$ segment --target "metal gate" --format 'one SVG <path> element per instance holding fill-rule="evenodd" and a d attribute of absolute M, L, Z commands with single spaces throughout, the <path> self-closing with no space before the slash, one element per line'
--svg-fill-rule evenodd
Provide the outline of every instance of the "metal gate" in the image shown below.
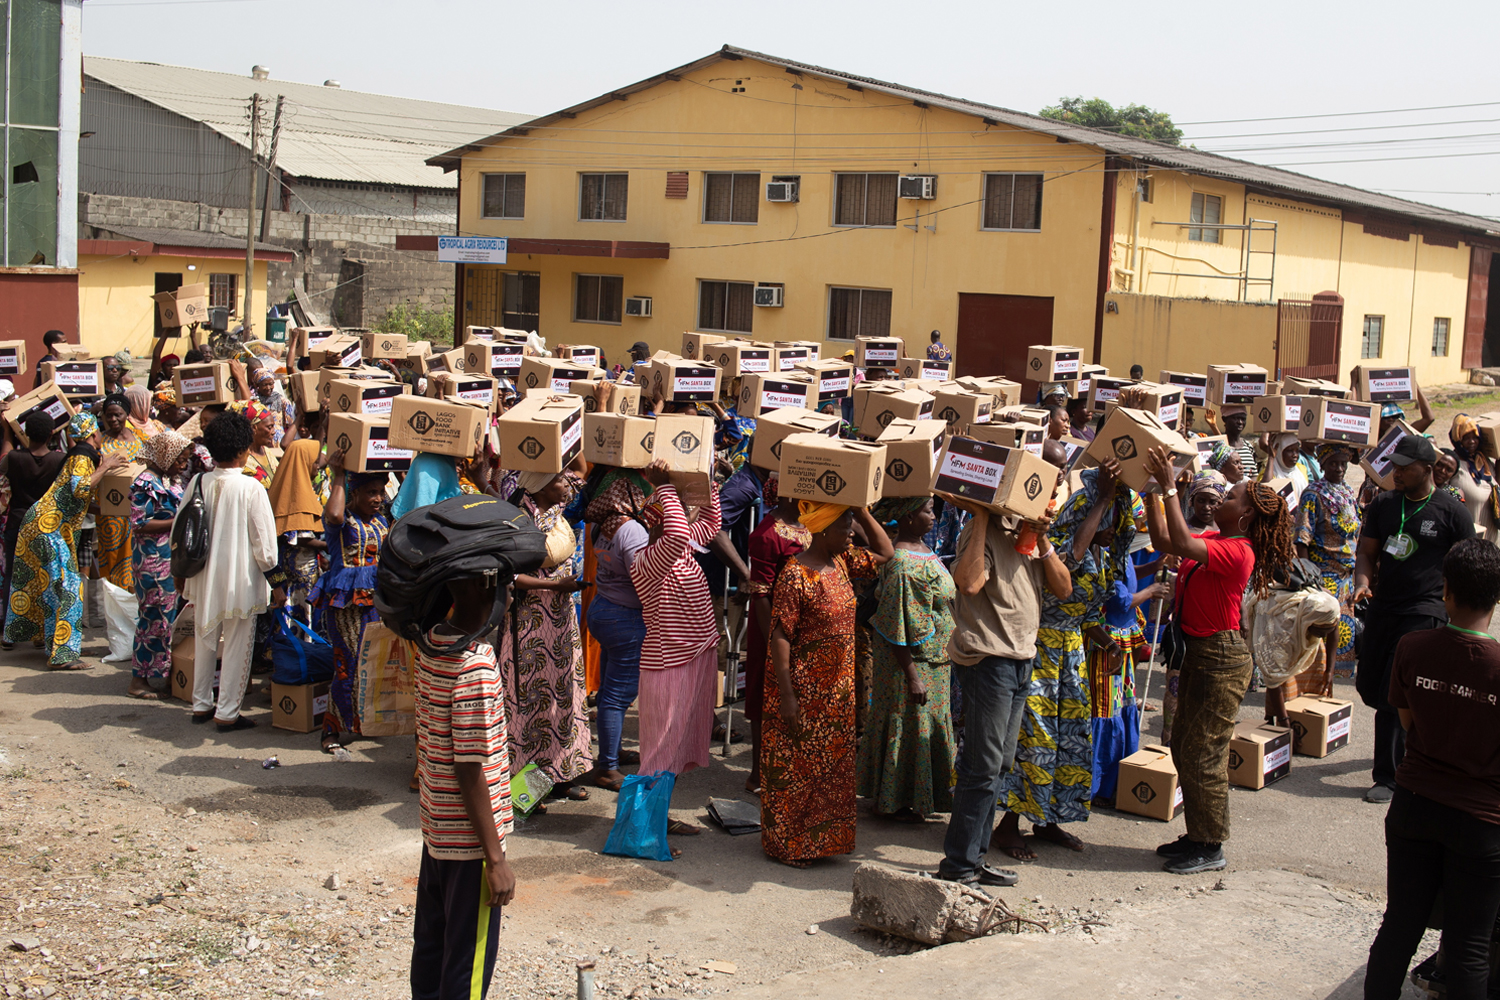
<path fill-rule="evenodd" d="M 1344 301 L 1335 291 L 1315 294 L 1310 300 L 1279 300 L 1276 344 L 1278 377 L 1293 376 L 1308 378 L 1323 378 L 1337 382 Z"/>

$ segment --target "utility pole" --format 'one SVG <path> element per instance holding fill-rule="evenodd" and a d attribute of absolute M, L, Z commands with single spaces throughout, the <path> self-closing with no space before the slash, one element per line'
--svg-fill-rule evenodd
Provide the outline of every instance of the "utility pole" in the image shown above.
<path fill-rule="evenodd" d="M 260 241 L 265 241 L 268 235 L 269 215 L 271 208 L 272 184 L 275 179 L 275 169 L 284 102 L 284 95 L 278 95 L 274 116 L 269 148 L 265 198 L 261 218 L 259 235 Z"/>
<path fill-rule="evenodd" d="M 251 99 L 250 114 L 248 164 L 247 235 L 242 322 L 245 340 L 249 338 L 253 328 L 251 316 L 254 268 L 255 236 L 255 201 L 258 169 L 257 154 L 261 97 L 257 92 Z"/>

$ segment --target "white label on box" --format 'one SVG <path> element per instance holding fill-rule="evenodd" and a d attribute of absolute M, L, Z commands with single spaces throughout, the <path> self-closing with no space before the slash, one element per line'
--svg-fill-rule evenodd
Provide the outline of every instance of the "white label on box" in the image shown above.
<path fill-rule="evenodd" d="M 1096 402 L 1108 402 L 1117 401 L 1120 392 L 1122 387 L 1108 388 L 1102 386 L 1094 393 Z"/>
<path fill-rule="evenodd" d="M 739 371 L 747 373 L 766 373 L 771 371 L 771 360 L 768 352 L 763 356 L 757 356 L 749 354 L 741 354 L 739 361 Z"/>
<path fill-rule="evenodd" d="M 182 388 L 184 395 L 212 394 L 216 391 L 215 387 L 216 383 L 214 376 L 187 378 L 182 380 Z"/>
<path fill-rule="evenodd" d="M 1264 381 L 1246 382 L 1238 382 L 1231 379 L 1226 379 L 1224 392 L 1226 396 L 1258 396 L 1266 394 L 1267 386 Z"/>
<path fill-rule="evenodd" d="M 1397 378 L 1372 378 L 1368 379 L 1369 393 L 1374 394 L 1412 394 L 1411 378 L 1405 377 Z"/>
<path fill-rule="evenodd" d="M 1181 403 L 1172 403 L 1161 407 L 1158 411 L 1158 416 L 1161 421 L 1169 425 L 1174 423 L 1179 419 L 1181 407 Z"/>
<path fill-rule="evenodd" d="M 711 393 L 714 388 L 715 379 L 711 376 L 706 377 L 698 376 L 676 376 L 671 381 L 671 395 L 687 393 Z"/>
<path fill-rule="evenodd" d="M 1330 723 L 1328 730 L 1328 735 L 1327 739 L 1329 744 L 1338 739 L 1349 735 L 1352 721 L 1351 717 L 1347 716 L 1337 721 Z"/>
<path fill-rule="evenodd" d="M 415 452 L 411 450 L 397 448 L 390 446 L 388 438 L 376 438 L 372 437 L 368 442 L 365 458 L 375 460 L 409 460 L 414 458 Z"/>
<path fill-rule="evenodd" d="M 1291 760 L 1292 752 L 1292 747 L 1290 743 L 1265 755 L 1263 773 L 1268 775 Z"/>
<path fill-rule="evenodd" d="M 991 410 L 987 407 L 981 407 L 979 411 L 971 422 L 971 424 L 987 424 L 991 422 Z"/>
<path fill-rule="evenodd" d="M 93 390 L 97 388 L 97 371 L 93 369 L 81 372 L 69 371 L 55 371 L 54 380 L 59 387 L 78 388 Z"/>
<path fill-rule="evenodd" d="M 579 350 L 575 349 L 570 352 L 569 359 L 575 361 L 582 363 L 586 363 L 592 367 L 597 367 L 597 352 L 590 350 Z"/>
<path fill-rule="evenodd" d="M 394 396 L 385 396 L 387 397 L 370 398 L 363 400 L 363 412 L 371 414 L 388 414 L 391 410 Z"/>
<path fill-rule="evenodd" d="M 849 376 L 820 377 L 818 391 L 820 395 L 837 392 L 848 393 L 851 381 Z"/>
<path fill-rule="evenodd" d="M 550 380 L 552 389 L 556 392 L 566 394 L 570 393 L 572 378 L 557 378 L 555 377 Z"/>
<path fill-rule="evenodd" d="M 562 451 L 566 455 L 570 449 L 581 442 L 583 426 L 583 419 L 575 417 L 571 425 L 563 430 L 561 442 Z"/>
<path fill-rule="evenodd" d="M 58 399 L 54 399 L 50 404 L 43 408 L 43 412 L 47 413 L 53 419 L 55 423 L 64 419 L 67 415 L 67 411 L 66 406 L 62 400 Z"/>
<path fill-rule="evenodd" d="M 362 363 L 361 345 L 356 343 L 342 353 L 339 357 L 340 364 L 345 367 L 353 367 Z"/>
<path fill-rule="evenodd" d="M 1079 379 L 1077 385 L 1077 392 L 1076 394 L 1078 398 L 1085 398 L 1088 396 L 1093 379 Z"/>
<path fill-rule="evenodd" d="M 1070 374 L 1076 374 L 1080 371 L 1081 361 L 1077 358 L 1067 360 L 1061 359 L 1055 359 L 1052 368 L 1053 374 L 1058 376 Z"/>
<path fill-rule="evenodd" d="M 1173 383 L 1181 388 L 1184 401 L 1190 405 L 1196 405 L 1200 407 L 1206 406 L 1207 398 L 1207 390 L 1205 386 L 1191 385 L 1184 385 Z"/>
<path fill-rule="evenodd" d="M 466 390 L 459 390 L 456 395 L 456 398 L 469 402 L 483 403 L 487 405 L 493 405 L 493 389 L 489 388 Z"/>
<path fill-rule="evenodd" d="M 933 414 L 931 408 L 925 408 L 918 415 L 916 419 L 919 420 L 929 420 L 933 418 Z"/>
<path fill-rule="evenodd" d="M 941 366 L 931 367 L 924 365 L 921 371 L 922 378 L 932 380 L 943 381 L 948 379 L 949 373 L 948 369 L 945 365 Z"/>
<path fill-rule="evenodd" d="M 898 350 L 894 348 L 871 348 L 867 347 L 864 352 L 864 357 L 867 364 L 871 362 L 888 362 L 894 365 L 898 360 Z"/>
<path fill-rule="evenodd" d="M 1034 455 L 1039 458 L 1043 458 L 1043 443 L 1039 441 L 1028 443 L 1024 445 L 1024 450 Z"/>
<path fill-rule="evenodd" d="M 325 693 L 320 695 L 315 696 L 313 700 L 313 712 L 314 716 L 326 713 L 329 701 L 329 694 Z"/>
<path fill-rule="evenodd" d="M 1286 419 L 1288 427 L 1294 427 L 1300 423 L 1302 407 L 1300 403 L 1289 403 L 1286 404 Z"/>
<path fill-rule="evenodd" d="M 324 330 L 310 332 L 307 337 L 309 349 L 318 347 L 331 337 L 336 335 L 336 331 L 330 330 Z"/>
<path fill-rule="evenodd" d="M 806 407 L 806 395 L 782 392 L 765 391 L 761 396 L 761 410 L 765 411 L 788 407 Z"/>
<path fill-rule="evenodd" d="M 514 355 L 492 355 L 492 374 L 509 376 L 519 372 L 521 365 L 521 357 L 518 353 Z"/>
<path fill-rule="evenodd" d="M 1005 471 L 1005 465 L 980 458 L 957 454 L 950 451 L 945 457 L 940 474 L 992 490 L 998 488 Z"/>
<path fill-rule="evenodd" d="M 1351 414 L 1338 413 L 1325 411 L 1324 430 L 1334 430 L 1363 435 L 1368 435 L 1371 425 L 1371 420 L 1367 417 Z"/>
<path fill-rule="evenodd" d="M 1175 790 L 1173 800 L 1173 806 L 1174 812 L 1177 807 L 1182 805 L 1184 800 L 1182 788 L 1179 783 Z"/>

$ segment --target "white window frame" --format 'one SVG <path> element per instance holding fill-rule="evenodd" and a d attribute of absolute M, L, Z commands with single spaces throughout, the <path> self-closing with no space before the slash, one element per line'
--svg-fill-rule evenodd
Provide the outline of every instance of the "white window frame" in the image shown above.
<path fill-rule="evenodd" d="M 1040 213 L 1038 213 L 1038 223 L 1036 229 L 1008 227 L 989 227 L 985 225 L 988 201 L 988 189 L 991 177 L 1002 177 L 1034 176 L 1042 179 L 1037 190 L 1045 195 L 1045 174 L 1038 171 L 987 171 L 982 176 L 980 207 L 980 231 L 992 232 L 1040 233 L 1042 231 Z M 1014 202 L 1014 181 L 1012 181 L 1011 204 L 1011 220 L 1015 219 Z"/>
<path fill-rule="evenodd" d="M 1450 355 L 1452 323 L 1450 317 L 1435 317 L 1433 327 L 1432 357 L 1446 357 Z M 1441 329 L 1441 350 L 1439 350 L 1439 329 Z"/>
<path fill-rule="evenodd" d="M 1363 316 L 1360 347 L 1361 351 L 1360 356 L 1361 360 L 1380 359 L 1383 355 L 1384 315 L 1367 314 Z M 1376 340 L 1376 353 L 1369 353 L 1369 342 L 1372 320 L 1374 325 Z"/>
<path fill-rule="evenodd" d="M 1202 226 L 1217 226 L 1223 224 L 1225 200 L 1224 196 L 1203 191 L 1194 191 L 1191 195 L 1190 202 L 1189 221 L 1197 223 Z M 1188 227 L 1188 241 L 1222 244 L 1222 230 L 1215 228 L 1206 228 Z M 1204 218 L 1209 198 L 1218 202 L 1218 219 L 1211 223 Z M 1199 218 L 1194 220 L 1192 204 L 1199 199 L 1203 199 Z"/>
<path fill-rule="evenodd" d="M 506 178 L 505 187 L 509 186 L 509 178 L 520 177 L 524 186 L 526 178 L 525 172 L 505 171 L 501 172 L 486 172 L 481 174 L 480 199 L 481 218 L 488 219 L 511 220 L 525 220 L 525 190 L 522 191 L 522 215 L 490 215 L 485 213 L 486 189 L 489 178 L 494 177 Z M 501 204 L 503 213 L 506 199 L 502 193 Z"/>
<path fill-rule="evenodd" d="M 854 291 L 862 293 L 869 292 L 880 292 L 891 296 L 891 308 L 894 312 L 894 298 L 893 289 L 861 286 L 829 285 L 825 306 L 825 340 L 854 344 L 855 338 L 847 338 L 833 335 L 831 319 L 832 302 L 835 292 L 845 292 Z M 863 294 L 861 294 L 861 313 L 863 306 Z M 887 330 L 884 336 L 889 336 L 890 326 Z M 856 323 L 856 328 L 861 324 Z"/>
<path fill-rule="evenodd" d="M 623 321 L 623 302 L 624 298 L 623 283 L 623 275 L 606 274 L 594 272 L 579 272 L 574 274 L 572 298 L 572 321 L 576 323 L 584 323 L 620 326 Z M 621 289 L 620 306 L 621 319 L 617 320 L 595 319 L 588 319 L 580 318 L 578 314 L 578 281 L 583 278 L 613 278 L 619 280 Z"/>
<path fill-rule="evenodd" d="M 707 332 L 722 333 L 751 334 L 753 330 L 749 329 L 741 330 L 724 327 L 718 327 L 706 326 L 701 323 L 702 318 L 703 296 L 704 286 L 710 284 L 730 286 L 735 285 L 743 285 L 750 289 L 751 295 L 751 322 L 753 327 L 754 308 L 753 291 L 755 287 L 755 282 L 748 282 L 729 279 L 700 279 L 698 281 L 697 313 L 695 317 L 699 322 L 695 329 Z M 727 304 L 728 290 L 726 286 L 726 301 L 725 316 L 727 321 L 728 313 Z"/>
<path fill-rule="evenodd" d="M 702 176 L 702 185 L 700 219 L 704 224 L 753 226 L 758 225 L 759 203 L 761 195 L 760 173 L 749 171 L 703 171 Z M 707 212 L 709 197 L 709 177 L 724 175 L 731 177 L 730 208 L 732 216 L 734 201 L 734 187 L 742 177 L 755 177 L 754 187 L 756 195 L 756 219 L 748 222 L 729 220 L 711 220 L 707 218 Z"/>
<path fill-rule="evenodd" d="M 582 222 L 601 223 L 625 223 L 628 219 L 628 183 L 629 171 L 599 171 L 579 171 L 579 183 L 576 198 L 576 212 L 578 220 Z M 621 176 L 626 178 L 626 185 L 625 214 L 618 218 L 590 218 L 582 216 L 583 200 L 582 189 L 588 178 L 597 177 Z M 601 207 L 604 203 L 604 192 L 601 192 Z"/>

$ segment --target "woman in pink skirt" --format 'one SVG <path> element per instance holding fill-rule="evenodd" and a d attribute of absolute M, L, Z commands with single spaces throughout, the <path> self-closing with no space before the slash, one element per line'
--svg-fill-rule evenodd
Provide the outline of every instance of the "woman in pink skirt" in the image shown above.
<path fill-rule="evenodd" d="M 680 776 L 695 767 L 708 766 L 714 716 L 718 636 L 711 598 L 703 572 L 693 556 L 694 546 L 705 547 L 720 529 L 721 519 L 717 486 L 710 485 L 711 500 L 691 523 L 664 462 L 656 460 L 643 473 L 655 489 L 644 514 L 651 541 L 634 560 L 630 572 L 643 608 L 647 631 L 642 649 L 639 694 L 639 720 L 642 775 L 666 770 Z M 669 834 L 697 835 L 701 828 L 674 819 L 669 825 Z"/>

